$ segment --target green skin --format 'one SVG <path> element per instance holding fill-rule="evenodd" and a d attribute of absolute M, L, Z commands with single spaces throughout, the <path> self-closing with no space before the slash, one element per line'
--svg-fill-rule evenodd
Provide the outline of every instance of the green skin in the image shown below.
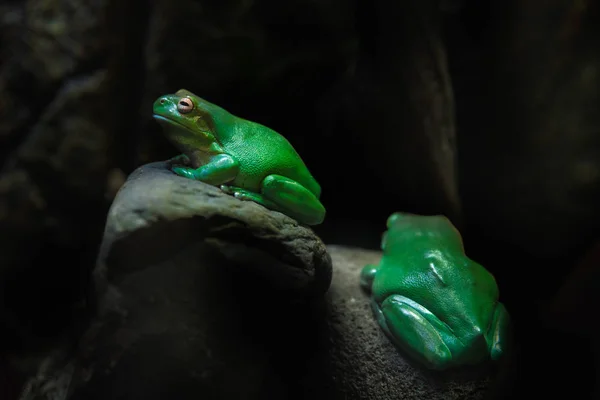
<path fill-rule="evenodd" d="M 422 216 L 395 212 L 387 220 L 387 230 L 384 234 L 381 245 L 383 256 L 379 265 L 366 265 L 361 272 L 361 286 L 371 296 L 373 312 L 380 326 L 395 346 L 429 369 L 440 370 L 458 366 L 478 364 L 488 359 L 497 360 L 505 350 L 508 337 L 510 319 L 504 305 L 498 301 L 499 291 L 494 277 L 484 268 L 465 255 L 461 235 L 445 216 Z"/>
<path fill-rule="evenodd" d="M 172 171 L 178 175 L 220 187 L 225 192 L 239 199 L 253 201 L 268 208 L 285 214 L 306 225 L 317 225 L 323 222 L 326 210 L 319 200 L 321 188 L 291 144 L 281 135 L 268 127 L 240 118 L 182 88 L 175 93 L 162 96 L 156 100 L 153 107 L 154 117 L 163 128 L 165 135 L 183 154 L 170 160 Z"/>

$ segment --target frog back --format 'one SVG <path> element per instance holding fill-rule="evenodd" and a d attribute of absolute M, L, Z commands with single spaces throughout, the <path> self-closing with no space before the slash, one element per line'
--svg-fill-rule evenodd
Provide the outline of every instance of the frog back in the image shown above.
<path fill-rule="evenodd" d="M 240 166 L 240 172 L 233 185 L 242 187 L 258 192 L 263 181 L 266 176 L 273 174 L 281 175 L 298 182 L 319 198 L 321 190 L 320 186 L 314 178 L 299 155 L 287 139 L 272 129 L 257 123 L 236 117 L 236 123 L 230 126 L 227 132 L 219 135 L 222 146 L 225 152 L 235 158 Z"/>
<path fill-rule="evenodd" d="M 391 295 L 395 294 L 407 297 L 423 306 L 451 327 L 457 334 L 470 335 L 474 327 L 487 328 L 493 313 L 493 308 L 498 298 L 498 290 L 494 277 L 479 264 L 467 257 L 462 249 L 455 246 L 448 246 L 447 242 L 436 237 L 424 236 L 389 247 L 384 252 L 379 271 L 373 284 L 373 291 L 376 301 L 381 302 Z"/>

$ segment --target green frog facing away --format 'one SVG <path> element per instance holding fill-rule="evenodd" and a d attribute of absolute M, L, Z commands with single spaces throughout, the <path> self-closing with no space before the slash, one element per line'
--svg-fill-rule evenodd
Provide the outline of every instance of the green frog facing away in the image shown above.
<path fill-rule="evenodd" d="M 494 277 L 483 267 L 465 255 L 461 235 L 445 216 L 425 216 L 403 213 L 394 213 L 387 220 L 387 230 L 383 235 L 381 246 L 384 253 L 379 265 L 367 265 L 362 269 L 360 278 L 361 286 L 371 297 L 372 309 L 379 325 L 397 347 L 429 369 L 440 370 L 458 366 L 481 363 L 487 359 L 497 360 L 505 351 L 509 333 L 509 316 L 503 304 L 499 302 L 499 291 Z"/>
<path fill-rule="evenodd" d="M 306 225 L 318 225 L 324 220 L 326 211 L 320 200 L 321 188 L 291 144 L 277 132 L 260 124 L 240 118 L 182 88 L 174 94 L 169 94 L 159 97 L 153 104 L 154 117 L 162 127 L 166 136 L 183 154 L 170 160 L 172 171 L 177 175 L 220 187 L 223 191 L 239 199 L 252 201 L 289 216 Z"/>

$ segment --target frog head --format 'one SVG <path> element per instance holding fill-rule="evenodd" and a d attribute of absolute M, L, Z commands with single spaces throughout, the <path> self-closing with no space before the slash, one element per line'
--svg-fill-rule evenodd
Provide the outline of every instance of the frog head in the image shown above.
<path fill-rule="evenodd" d="M 189 149 L 205 151 L 210 151 L 217 142 L 215 131 L 215 124 L 212 113 L 205 106 L 204 101 L 192 93 L 182 88 L 174 94 L 169 94 L 159 97 L 154 103 L 153 108 L 154 118 L 162 127 L 167 138 L 184 153 L 188 153 Z"/>
<path fill-rule="evenodd" d="M 463 243 L 461 234 L 447 217 L 442 215 L 432 215 L 426 216 L 400 212 L 395 212 L 389 216 L 386 223 L 388 230 L 384 235 L 383 246 L 391 238 L 407 243 L 425 237 L 434 238 L 448 246 L 456 247 L 458 249 L 463 249 Z"/>

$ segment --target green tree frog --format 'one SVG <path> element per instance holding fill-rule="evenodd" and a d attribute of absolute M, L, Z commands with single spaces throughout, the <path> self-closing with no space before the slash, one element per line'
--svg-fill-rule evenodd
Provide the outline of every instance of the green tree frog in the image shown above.
<path fill-rule="evenodd" d="M 503 304 L 499 302 L 499 292 L 494 276 L 483 267 L 466 256 L 460 233 L 446 217 L 440 215 L 426 216 L 404 213 L 393 213 L 387 220 L 387 230 L 382 237 L 381 247 L 383 255 L 379 265 L 367 265 L 361 270 L 360 283 L 364 291 L 370 294 L 373 312 L 379 325 L 395 346 L 429 369 L 440 370 L 458 366 L 481 363 L 487 359 L 497 360 L 503 353 L 506 347 L 510 321 L 508 313 Z"/>
<path fill-rule="evenodd" d="M 258 123 L 240 118 L 182 88 L 174 94 L 163 95 L 155 101 L 153 107 L 154 117 L 162 127 L 166 136 L 183 154 L 170 160 L 172 171 L 177 175 L 220 187 L 223 191 L 239 199 L 253 201 L 269 209 L 281 212 L 306 225 L 319 225 L 324 219 L 326 210 L 320 201 L 321 188 L 291 144 L 283 136 L 271 129 Z"/>

